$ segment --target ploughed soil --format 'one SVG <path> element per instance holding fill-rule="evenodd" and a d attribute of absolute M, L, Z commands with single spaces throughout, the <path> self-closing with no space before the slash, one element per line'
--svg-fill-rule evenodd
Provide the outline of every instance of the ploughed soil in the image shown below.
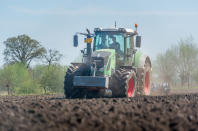
<path fill-rule="evenodd" d="M 171 94 L 166 96 L 139 96 L 131 99 L 125 98 L 108 98 L 86 99 L 63 99 L 64 95 L 46 95 L 16 96 L 0 96 L 0 131 L 13 131 L 17 130 L 24 131 L 22 130 L 29 131 L 44 131 L 48 130 L 55 131 L 94 131 L 92 130 L 109 131 L 117 130 L 119 131 L 123 130 L 146 131 L 154 130 L 161 131 L 178 130 L 183 131 L 194 130 L 198 130 L 198 94 L 194 93 L 176 94 L 171 92 Z"/>

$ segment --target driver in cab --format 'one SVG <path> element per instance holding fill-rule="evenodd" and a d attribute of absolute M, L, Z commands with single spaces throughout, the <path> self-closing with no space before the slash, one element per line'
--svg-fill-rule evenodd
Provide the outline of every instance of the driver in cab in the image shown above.
<path fill-rule="evenodd" d="M 112 38 L 113 42 L 114 43 L 110 44 L 110 48 L 114 49 L 119 52 L 120 50 L 120 44 L 116 41 L 116 37 L 114 37 Z"/>
<path fill-rule="evenodd" d="M 117 53 L 116 57 L 119 58 L 123 58 L 124 56 L 123 50 L 122 52 L 120 49 L 120 42 L 119 44 L 116 40 L 116 37 L 112 37 L 113 43 L 111 44 L 109 44 L 109 48 L 111 49 L 115 49 L 116 51 L 116 55 Z"/>

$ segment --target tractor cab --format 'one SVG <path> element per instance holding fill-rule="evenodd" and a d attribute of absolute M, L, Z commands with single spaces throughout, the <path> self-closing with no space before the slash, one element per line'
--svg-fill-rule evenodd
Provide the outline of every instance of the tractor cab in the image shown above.
<path fill-rule="evenodd" d="M 137 34 L 136 32 L 131 29 L 121 28 L 95 28 L 94 30 L 95 34 L 93 46 L 93 51 L 97 51 L 101 49 L 114 49 L 116 52 L 116 65 L 130 65 L 132 61 L 132 57 L 127 57 L 133 52 L 134 48 L 134 38 L 133 36 Z M 140 45 L 139 46 L 140 48 Z"/>

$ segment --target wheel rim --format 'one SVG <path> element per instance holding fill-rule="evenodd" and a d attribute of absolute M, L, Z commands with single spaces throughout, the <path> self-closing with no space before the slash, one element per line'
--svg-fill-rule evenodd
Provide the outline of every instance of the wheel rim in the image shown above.
<path fill-rule="evenodd" d="M 133 95 L 134 91 L 134 82 L 133 78 L 130 78 L 128 85 L 128 97 L 131 97 Z"/>
<path fill-rule="evenodd" d="M 145 94 L 147 94 L 149 89 L 149 74 L 150 73 L 146 72 L 145 81 Z"/>

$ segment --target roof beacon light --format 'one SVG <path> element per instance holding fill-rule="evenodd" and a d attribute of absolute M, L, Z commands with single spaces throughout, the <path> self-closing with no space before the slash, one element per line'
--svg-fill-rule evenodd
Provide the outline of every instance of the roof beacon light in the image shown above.
<path fill-rule="evenodd" d="M 138 24 L 136 23 L 135 23 L 136 33 L 137 31 Z"/>

